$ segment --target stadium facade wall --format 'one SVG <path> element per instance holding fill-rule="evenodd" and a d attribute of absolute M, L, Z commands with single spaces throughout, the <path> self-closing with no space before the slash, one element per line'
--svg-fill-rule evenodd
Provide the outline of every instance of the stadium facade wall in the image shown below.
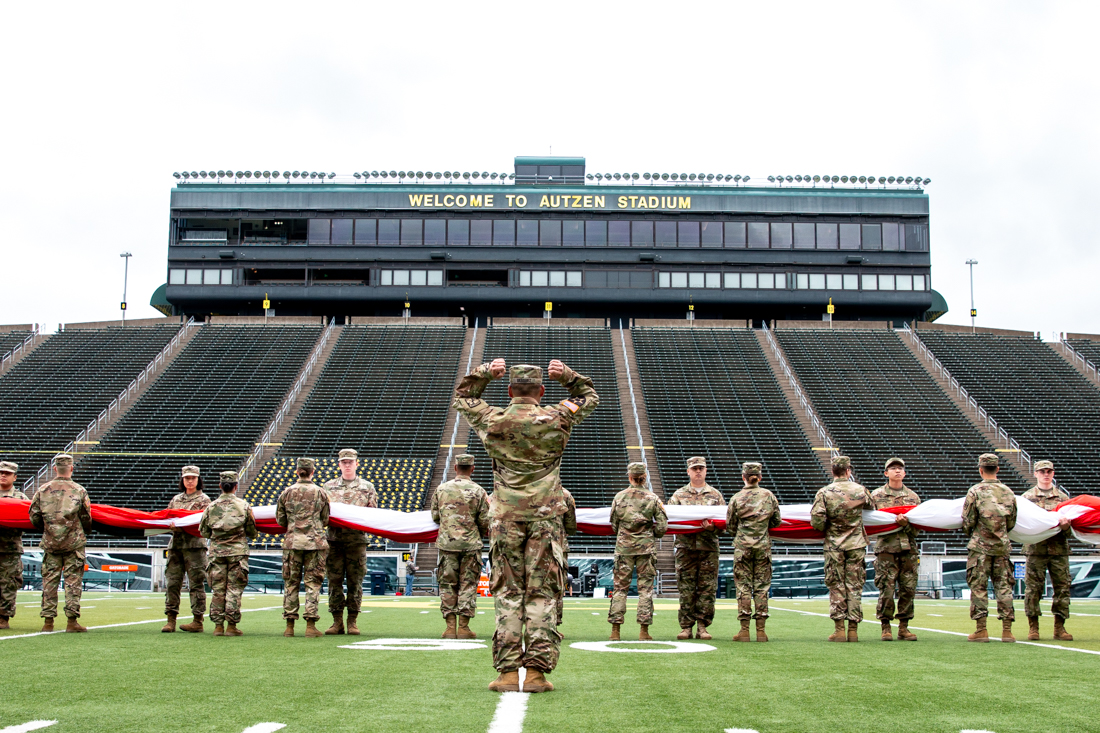
<path fill-rule="evenodd" d="M 870 330 L 893 329 L 893 321 L 827 321 L 777 320 L 772 322 L 772 330 L 809 329 L 837 329 L 860 330 Z"/>
<path fill-rule="evenodd" d="M 929 330 L 960 333 L 982 333 L 1000 335 L 1028 337 L 1036 337 L 1036 332 L 982 327 L 975 327 L 934 323 L 922 323 L 918 322 L 910 326 L 916 325 L 917 330 Z"/>
<path fill-rule="evenodd" d="M 749 320 L 739 319 L 702 319 L 690 320 L 684 319 L 632 319 L 632 326 L 647 327 L 699 328 L 750 328 Z"/>
<path fill-rule="evenodd" d="M 132 327 L 143 327 L 165 325 L 181 325 L 186 322 L 186 317 L 180 316 L 169 316 L 169 317 L 138 319 L 107 321 L 68 323 L 61 324 L 61 330 L 74 329 L 98 329 Z"/>
<path fill-rule="evenodd" d="M 15 324 L 13 325 L 0 325 L 0 332 L 25 331 L 33 331 L 37 324 Z"/>

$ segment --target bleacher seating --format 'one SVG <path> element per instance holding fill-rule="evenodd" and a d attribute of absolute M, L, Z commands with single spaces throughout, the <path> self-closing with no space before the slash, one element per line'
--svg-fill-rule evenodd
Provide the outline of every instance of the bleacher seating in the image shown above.
<path fill-rule="evenodd" d="M 741 464 L 747 461 L 763 462 L 762 485 L 772 490 L 783 504 L 808 503 L 827 478 L 768 364 L 754 333 L 746 329 L 636 327 L 631 330 L 658 466 L 667 497 L 687 482 L 686 458 L 702 454 L 708 461 L 708 483 L 722 492 L 727 500 L 742 487 Z"/>
<path fill-rule="evenodd" d="M 88 489 L 93 501 L 146 510 L 161 509 L 177 491 L 180 466 L 193 463 L 202 469 L 206 485 L 215 492 L 218 471 L 239 468 L 276 412 L 320 336 L 321 326 L 236 326 L 207 324 L 193 337 L 162 374 L 111 430 L 102 437 L 95 454 L 85 456 L 77 466 L 78 480 Z"/>
<path fill-rule="evenodd" d="M 420 510 L 431 479 L 434 461 L 430 459 L 371 459 L 361 459 L 358 475 L 372 482 L 379 495 L 379 508 L 410 512 Z M 274 505 L 283 490 L 295 482 L 296 458 L 276 457 L 266 463 L 251 484 L 244 498 L 253 506 Z M 318 458 L 315 483 L 322 484 L 337 477 L 339 468 L 336 458 Z M 251 544 L 258 549 L 276 549 L 281 547 L 282 536 L 262 534 Z M 368 549 L 385 549 L 384 538 L 368 535 Z"/>
<path fill-rule="evenodd" d="M 10 331 L 0 332 L 0 358 L 6 355 L 32 335 L 32 331 L 15 330 L 17 331 Z"/>
<path fill-rule="evenodd" d="M 1086 339 L 1068 339 L 1065 341 L 1086 359 L 1091 362 L 1100 369 L 1100 340 Z"/>
<path fill-rule="evenodd" d="M 1094 492 L 1095 461 L 1100 440 L 1100 391 L 1048 345 L 1033 338 L 999 334 L 946 332 L 920 329 L 918 335 L 950 372 L 989 413 L 1035 460 L 1048 459 L 1054 461 L 1057 481 L 1072 495 Z"/>

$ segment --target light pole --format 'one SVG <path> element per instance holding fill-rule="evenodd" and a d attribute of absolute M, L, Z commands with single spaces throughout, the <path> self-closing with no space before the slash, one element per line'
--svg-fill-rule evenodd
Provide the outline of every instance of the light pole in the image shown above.
<path fill-rule="evenodd" d="M 120 255 L 124 260 L 124 290 L 121 305 L 123 328 L 125 325 L 125 320 L 127 305 L 126 299 L 127 295 L 128 269 L 128 260 L 133 254 L 127 251 L 120 254 Z"/>
<path fill-rule="evenodd" d="M 977 312 L 974 303 L 973 267 L 973 266 L 978 264 L 978 260 L 966 260 L 966 264 L 970 267 L 970 282 L 971 304 L 971 309 L 970 313 L 972 322 L 972 334 L 975 330 L 975 321 Z"/>

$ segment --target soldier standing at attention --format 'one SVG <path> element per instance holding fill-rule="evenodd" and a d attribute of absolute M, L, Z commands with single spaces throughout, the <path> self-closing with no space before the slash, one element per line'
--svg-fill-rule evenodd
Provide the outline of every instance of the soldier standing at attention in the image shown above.
<path fill-rule="evenodd" d="M 726 531 L 734 535 L 734 574 L 738 603 L 738 615 L 741 627 L 733 641 L 746 642 L 750 641 L 749 622 L 754 617 L 756 621 L 756 642 L 769 641 L 765 631 L 767 619 L 769 615 L 768 598 L 772 577 L 771 546 L 769 530 L 781 525 L 779 504 L 773 493 L 759 485 L 762 475 L 762 463 L 747 462 L 742 465 L 743 488 L 732 497 L 728 505 Z M 755 616 L 751 611 L 755 600 Z"/>
<path fill-rule="evenodd" d="M 469 454 L 461 454 L 456 457 L 454 465 L 455 478 L 440 485 L 433 494 L 430 507 L 432 518 L 440 527 L 437 536 L 440 606 L 446 625 L 442 639 L 474 639 L 476 635 L 469 627 L 469 622 L 476 612 L 477 585 L 480 578 L 483 539 L 489 535 L 489 502 L 485 490 L 472 480 L 474 457 Z"/>
<path fill-rule="evenodd" d="M 215 624 L 214 636 L 240 636 L 244 634 L 237 627 L 241 617 L 241 599 L 248 580 L 249 540 L 256 537 L 258 532 L 249 504 L 234 495 L 238 484 L 238 476 L 236 471 L 222 471 L 220 475 L 221 495 L 205 508 L 199 526 L 200 535 L 210 540 L 207 571 L 212 593 L 209 616 Z M 223 625 L 228 621 L 228 629 Z"/>
<path fill-rule="evenodd" d="M 312 458 L 298 458 L 296 466 L 297 481 L 282 492 L 277 502 L 276 522 L 286 530 L 283 541 L 284 618 L 287 623 L 283 636 L 293 637 L 295 621 L 299 616 L 299 584 L 304 582 L 306 593 L 303 616 L 307 624 L 305 636 L 311 638 L 324 636 L 323 632 L 317 629 L 319 594 L 324 581 L 327 550 L 326 528 L 329 520 L 329 502 L 327 492 L 312 481 L 317 465 Z"/>
<path fill-rule="evenodd" d="M 193 623 L 181 625 L 180 629 L 185 632 L 202 633 L 206 602 L 205 585 L 207 581 L 206 567 L 207 563 L 206 542 L 181 530 L 174 530 L 167 551 L 167 564 L 165 572 L 166 588 L 166 602 L 165 611 L 167 622 L 161 632 L 175 632 L 184 574 L 188 575 L 191 612 L 193 616 Z M 191 465 L 182 467 L 179 487 L 181 492 L 173 497 L 166 508 L 171 509 L 202 511 L 211 503 L 204 491 L 199 467 Z"/>
<path fill-rule="evenodd" d="M 702 532 L 687 534 L 678 534 L 675 539 L 675 557 L 678 589 L 680 598 L 679 621 L 682 630 L 676 639 L 691 639 L 693 625 L 698 625 L 696 638 L 707 640 L 712 638 L 707 629 L 713 621 L 718 583 L 719 559 L 719 533 L 710 520 L 702 520 Z M 690 481 L 674 493 L 667 505 L 692 505 L 723 506 L 725 502 L 721 494 L 706 482 L 707 469 L 705 457 L 696 456 L 688 459 L 687 470 Z"/>
<path fill-rule="evenodd" d="M 1014 619 L 1013 594 L 1014 570 L 1011 558 L 1011 542 L 1007 534 L 1015 527 L 1017 516 L 1016 497 L 1009 487 L 998 481 L 999 458 L 996 454 L 986 453 L 979 456 L 978 465 L 982 481 L 968 489 L 962 512 L 962 531 L 970 536 L 966 574 L 971 593 L 970 616 L 976 623 L 976 632 L 967 636 L 969 641 L 988 642 L 987 622 L 988 610 L 988 582 L 992 576 L 996 595 L 998 616 L 1002 622 L 1002 642 L 1016 642 L 1011 630 Z"/>
<path fill-rule="evenodd" d="M 328 528 L 328 550 L 326 565 L 329 587 L 329 610 L 333 618 L 333 625 L 323 633 L 327 635 L 345 634 L 343 611 L 347 607 L 347 622 L 346 633 L 350 635 L 361 635 L 357 625 L 357 618 L 361 610 L 363 581 L 366 573 L 366 552 L 367 536 L 364 532 L 330 524 Z M 330 503 L 340 503 L 359 507 L 378 508 L 377 493 L 373 484 L 357 475 L 358 463 L 357 451 L 350 449 L 344 449 L 339 452 L 339 476 L 325 483 L 324 488 Z"/>
<path fill-rule="evenodd" d="M 1071 580 L 1069 565 L 1070 545 L 1069 519 L 1061 517 L 1059 523 L 1062 531 L 1043 542 L 1023 545 L 1026 558 L 1025 593 L 1024 606 L 1029 625 L 1028 640 L 1039 640 L 1039 629 L 1040 603 L 1045 591 L 1046 574 L 1049 569 L 1053 590 L 1054 640 L 1073 641 L 1073 636 L 1066 631 L 1064 624 L 1069 615 Z M 1034 474 L 1038 484 L 1023 494 L 1023 498 L 1048 511 L 1052 511 L 1061 503 L 1070 500 L 1070 496 L 1054 484 L 1054 466 L 1050 460 L 1042 460 L 1035 463 Z"/>
<path fill-rule="evenodd" d="M 480 366 L 460 380 L 452 403 L 478 434 L 494 466 L 494 495 L 490 506 L 491 580 L 497 627 L 493 642 L 494 666 L 500 674 L 488 687 L 494 691 L 519 691 L 518 668 L 526 668 L 525 692 L 541 692 L 554 690 L 544 676 L 557 665 L 561 637 L 556 628 L 556 601 L 562 590 L 565 501 L 560 482 L 560 461 L 573 428 L 595 409 L 599 400 L 590 379 L 577 373 L 557 359 L 550 362 L 547 374 L 570 392 L 568 398 L 549 408 L 539 405 L 544 392 L 541 367 L 526 365 L 511 367 L 508 408 L 490 407 L 480 396 L 491 380 L 504 376 L 507 366 L 502 358 Z"/>
<path fill-rule="evenodd" d="M 862 620 L 861 596 L 866 577 L 865 559 L 868 542 L 862 519 L 862 510 L 874 508 L 874 500 L 865 487 L 851 480 L 851 462 L 848 456 L 835 456 L 832 461 L 833 482 L 817 491 L 811 512 L 811 524 L 814 529 L 825 533 L 823 546 L 825 582 L 830 592 L 830 615 L 835 625 L 834 633 L 828 637 L 830 642 L 858 642 L 858 625 Z M 848 622 L 847 637 L 844 632 L 845 618 Z"/>
<path fill-rule="evenodd" d="M 914 602 L 919 572 L 919 552 L 916 539 L 918 531 L 909 525 L 908 519 L 900 514 L 895 520 L 902 530 L 881 536 L 875 541 L 875 584 L 880 594 L 875 613 L 881 624 L 881 640 L 892 641 L 891 621 L 895 616 L 895 587 L 897 592 L 898 640 L 917 641 L 917 636 L 908 630 L 908 623 L 914 616 Z M 921 503 L 919 496 L 903 484 L 906 473 L 905 463 L 901 458 L 893 457 L 887 460 L 883 471 L 889 482 L 872 492 L 875 510 L 900 506 L 915 506 Z"/>
<path fill-rule="evenodd" d="M 570 492 L 562 487 L 562 491 L 567 507 L 566 513 L 562 517 L 564 535 L 563 540 L 563 566 L 562 591 L 557 600 L 556 609 L 557 618 L 556 625 L 560 626 L 563 621 L 564 597 L 568 591 L 571 596 L 571 579 L 568 572 L 569 566 L 569 544 L 568 537 L 577 533 L 576 507 L 575 500 Z"/>
<path fill-rule="evenodd" d="M 656 541 L 665 535 L 667 528 L 667 515 L 658 497 L 647 488 L 646 464 L 632 461 L 627 468 L 629 487 L 616 494 L 611 507 L 610 523 L 616 534 L 616 542 L 613 575 L 613 592 L 608 622 L 612 624 L 611 641 L 620 641 L 620 628 L 624 620 L 627 594 L 635 568 L 638 576 L 637 622 L 640 626 L 639 640 L 653 640 L 648 631 L 653 615 L 653 585 L 656 574 Z"/>
<path fill-rule="evenodd" d="M 78 623 L 85 562 L 86 534 L 91 528 L 90 500 L 84 488 L 72 480 L 73 460 L 69 454 L 58 454 L 53 458 L 55 478 L 41 487 L 32 500 L 29 509 L 29 518 L 32 525 L 43 533 L 41 547 L 43 552 L 42 567 L 42 606 L 41 615 L 44 619 L 43 632 L 53 631 L 57 608 L 58 585 L 64 575 L 65 586 L 65 614 L 68 620 L 65 632 L 87 632 L 86 628 Z"/>
<path fill-rule="evenodd" d="M 21 530 L 0 527 L 0 629 L 10 629 L 9 621 L 16 613 L 16 605 L 17 593 L 23 584 L 21 556 L 23 551 Z M 13 487 L 19 466 L 12 462 L 0 461 L 0 499 L 6 498 L 26 501 L 28 497 L 21 491 Z"/>

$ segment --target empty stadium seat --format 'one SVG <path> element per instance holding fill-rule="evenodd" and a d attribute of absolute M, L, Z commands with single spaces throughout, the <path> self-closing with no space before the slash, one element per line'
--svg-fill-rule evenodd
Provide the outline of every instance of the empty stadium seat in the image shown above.
<path fill-rule="evenodd" d="M 6 355 L 32 335 L 32 331 L 18 331 L 12 331 L 0 332 L 0 358 Z"/>

